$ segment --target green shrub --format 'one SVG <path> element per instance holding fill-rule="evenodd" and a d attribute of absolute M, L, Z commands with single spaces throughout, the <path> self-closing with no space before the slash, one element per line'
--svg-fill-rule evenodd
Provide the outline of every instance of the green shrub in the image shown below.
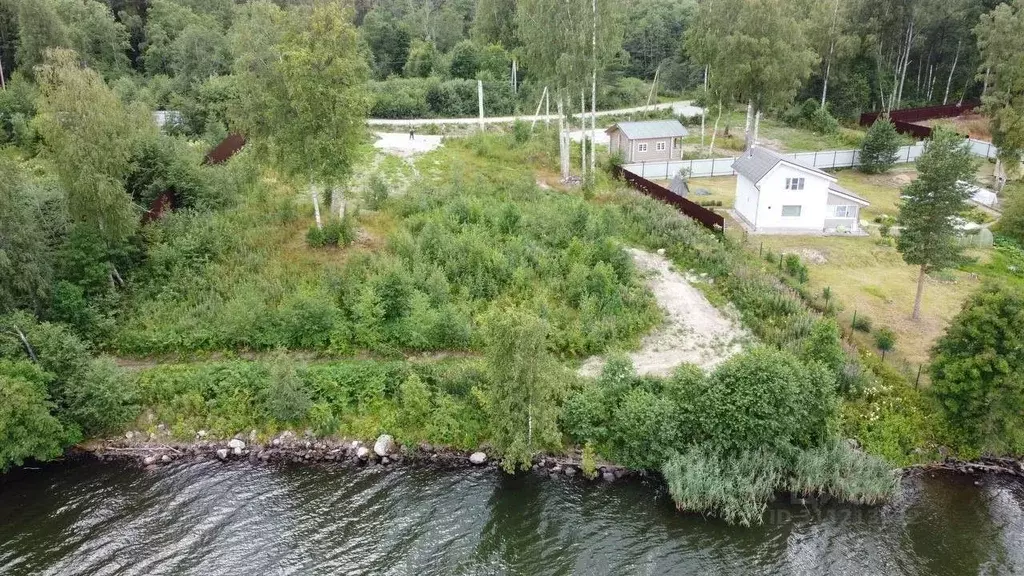
<path fill-rule="evenodd" d="M 677 444 L 676 432 L 677 428 L 674 406 L 664 398 L 648 390 L 641 388 L 634 388 L 623 397 L 614 411 L 609 441 L 617 462 L 633 468 L 655 470 L 667 459 L 671 448 Z"/>
<path fill-rule="evenodd" d="M 870 174 L 886 173 L 895 163 L 900 145 L 900 138 L 894 124 L 887 117 L 879 117 L 872 125 L 867 132 L 861 147 L 859 156 L 860 160 L 860 171 Z"/>
<path fill-rule="evenodd" d="M 67 386 L 63 400 L 66 406 L 66 416 L 81 428 L 83 434 L 89 437 L 116 432 L 138 415 L 139 408 L 133 382 L 123 374 L 113 361 L 107 358 L 91 360 L 85 371 L 76 379 Z"/>
<path fill-rule="evenodd" d="M 389 196 L 388 184 L 377 174 L 375 174 L 370 177 L 369 185 L 364 198 L 367 207 L 371 210 L 379 210 L 382 206 Z"/>
<path fill-rule="evenodd" d="M 851 324 L 852 328 L 858 331 L 866 333 L 870 333 L 872 328 L 872 320 L 867 316 L 856 312 Z"/>
<path fill-rule="evenodd" d="M 51 413 L 53 406 L 49 400 L 47 392 L 47 381 L 51 378 L 37 366 L 26 361 L 0 360 L 0 395 L 3 399 L 3 407 L 0 411 L 0 472 L 4 472 L 12 466 L 19 466 L 29 459 L 44 461 L 60 455 L 65 444 L 74 439 Z"/>
<path fill-rule="evenodd" d="M 316 225 L 311 225 L 307 231 L 306 237 L 306 241 L 309 246 L 313 248 L 321 248 L 327 245 L 327 237 L 324 230 Z"/>
<path fill-rule="evenodd" d="M 799 256 L 792 254 L 787 254 L 785 257 L 784 266 L 787 273 L 788 274 L 802 283 L 805 283 L 808 279 L 808 269 L 800 260 Z"/>
<path fill-rule="evenodd" d="M 882 327 L 875 331 L 874 337 L 876 346 L 882 353 L 882 359 L 884 360 L 886 353 L 890 351 L 894 348 L 896 340 L 895 334 L 887 327 Z"/>
<path fill-rule="evenodd" d="M 309 414 L 313 406 L 310 394 L 300 377 L 296 366 L 284 356 L 278 355 L 268 366 L 268 377 L 266 391 L 266 406 L 267 414 L 275 421 L 284 424 L 295 424 L 304 420 Z"/>
<path fill-rule="evenodd" d="M 352 217 L 347 214 L 342 219 L 331 219 L 325 225 L 323 231 L 324 245 L 337 246 L 344 247 L 349 245 L 355 240 L 355 225 Z"/>
<path fill-rule="evenodd" d="M 430 392 L 419 376 L 413 373 L 402 382 L 399 392 L 400 410 L 398 417 L 399 423 L 404 436 L 403 440 L 411 442 L 426 439 L 424 433 L 433 411 L 433 407 Z"/>
<path fill-rule="evenodd" d="M 944 422 L 951 432 L 953 442 L 961 448 L 982 453 L 1016 455 L 1024 453 L 1024 420 L 1020 417 L 1024 406 L 1024 390 L 1020 385 L 1024 367 L 1024 294 L 1017 288 L 996 283 L 988 283 L 969 298 L 933 349 L 932 376 L 932 393 L 939 403 Z"/>
<path fill-rule="evenodd" d="M 593 480 L 597 478 L 598 472 L 596 461 L 597 456 L 593 443 L 589 442 L 583 446 L 581 461 L 581 470 L 584 477 L 590 480 Z"/>

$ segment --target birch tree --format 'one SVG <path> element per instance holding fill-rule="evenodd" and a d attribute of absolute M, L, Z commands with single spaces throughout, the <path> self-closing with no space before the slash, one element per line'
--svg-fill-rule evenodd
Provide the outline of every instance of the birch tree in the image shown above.
<path fill-rule="evenodd" d="M 87 224 L 97 230 L 110 248 L 127 240 L 137 228 L 141 209 L 134 205 L 124 186 L 124 180 L 130 168 L 130 157 L 147 130 L 154 130 L 148 115 L 125 108 L 116 94 L 106 86 L 97 72 L 80 66 L 77 53 L 66 49 L 47 50 L 44 64 L 35 69 L 41 95 L 36 123 L 48 150 L 55 159 L 55 170 L 68 196 L 68 210 L 73 220 Z"/>
<path fill-rule="evenodd" d="M 508 472 L 528 469 L 533 455 L 539 449 L 557 442 L 557 402 L 558 384 L 552 378 L 552 360 L 547 349 L 548 325 L 541 319 L 521 307 L 508 307 L 494 310 L 485 318 L 486 362 L 490 384 L 488 398 L 493 443 L 503 456 L 502 467 Z"/>
<path fill-rule="evenodd" d="M 1021 47 L 1021 40 L 1024 36 L 1024 0 L 1016 0 L 1011 4 L 1001 4 L 989 13 L 982 16 L 979 24 L 975 29 L 982 58 L 980 69 L 986 79 L 986 92 L 983 98 L 983 108 L 991 123 L 993 142 L 999 149 L 999 159 L 1011 173 L 1017 170 L 1024 147 L 1024 51 Z"/>
<path fill-rule="evenodd" d="M 519 0 L 516 11 L 516 26 L 522 45 L 523 63 L 542 84 L 554 87 L 560 115 L 573 109 L 578 94 L 590 87 L 592 102 L 596 94 L 597 76 L 622 48 L 622 6 L 619 0 Z M 564 131 L 564 123 L 560 120 L 560 153 L 563 179 L 568 177 L 568 138 Z"/>
<path fill-rule="evenodd" d="M 761 111 L 785 105 L 791 102 L 811 72 L 818 58 L 810 47 L 794 5 L 786 0 L 716 0 L 711 10 L 718 14 L 711 17 L 713 21 L 730 23 L 722 33 L 707 39 L 716 46 L 708 50 L 715 55 L 710 67 L 715 70 L 722 89 L 740 101 L 747 103 L 746 142 L 747 149 L 757 140 L 756 127 Z"/>
<path fill-rule="evenodd" d="M 308 184 L 317 227 L 322 227 L 318 186 L 337 186 L 350 174 L 357 148 L 365 133 L 365 120 L 370 104 L 365 84 L 370 70 L 360 51 L 357 36 L 349 16 L 339 1 L 317 3 L 307 17 L 292 10 L 286 19 L 282 38 L 272 51 L 272 62 L 266 68 L 252 62 L 253 70 L 244 81 L 245 88 L 253 93 L 250 102 L 260 106 L 241 106 L 249 114 L 241 114 L 239 122 L 246 135 L 264 140 L 274 164 L 287 175 Z"/>

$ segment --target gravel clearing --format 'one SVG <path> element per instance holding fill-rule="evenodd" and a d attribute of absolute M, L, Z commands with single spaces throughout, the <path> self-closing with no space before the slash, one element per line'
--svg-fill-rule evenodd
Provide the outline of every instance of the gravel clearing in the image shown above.
<path fill-rule="evenodd" d="M 398 133 L 376 132 L 377 140 L 373 143 L 377 149 L 406 158 L 434 150 L 442 145 L 442 136 L 418 134 L 411 140 L 408 132 Z"/>
<path fill-rule="evenodd" d="M 751 341 L 751 336 L 740 324 L 737 313 L 731 309 L 725 312 L 714 307 L 688 279 L 673 268 L 671 262 L 663 256 L 628 247 L 629 253 L 640 272 L 647 276 L 647 283 L 666 316 L 665 323 L 643 339 L 639 350 L 629 354 L 639 375 L 668 376 L 678 366 L 685 363 L 695 364 L 707 372 L 742 349 L 744 343 Z M 592 357 L 584 362 L 580 370 L 581 375 L 593 377 L 599 375 L 605 363 L 604 357 Z"/>

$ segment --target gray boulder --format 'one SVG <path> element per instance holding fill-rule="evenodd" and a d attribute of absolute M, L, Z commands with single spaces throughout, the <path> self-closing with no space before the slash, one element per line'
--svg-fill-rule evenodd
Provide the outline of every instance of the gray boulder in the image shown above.
<path fill-rule="evenodd" d="M 244 450 L 246 445 L 245 442 L 239 439 L 235 438 L 228 442 L 228 447 L 232 450 L 235 455 L 241 455 L 242 451 Z"/>
<path fill-rule="evenodd" d="M 396 450 L 396 446 L 392 437 L 386 434 L 382 434 L 377 439 L 373 448 L 374 453 L 381 457 L 387 456 Z"/>
<path fill-rule="evenodd" d="M 469 458 L 470 463 L 474 465 L 480 465 L 484 464 L 487 460 L 487 455 L 483 452 L 474 452 Z"/>
<path fill-rule="evenodd" d="M 356 452 L 357 457 L 361 460 L 366 460 L 368 457 L 370 452 L 369 449 L 364 446 L 359 446 Z"/>
<path fill-rule="evenodd" d="M 217 458 L 223 461 L 227 461 L 229 457 L 229 450 L 225 448 L 221 448 L 216 451 Z"/>

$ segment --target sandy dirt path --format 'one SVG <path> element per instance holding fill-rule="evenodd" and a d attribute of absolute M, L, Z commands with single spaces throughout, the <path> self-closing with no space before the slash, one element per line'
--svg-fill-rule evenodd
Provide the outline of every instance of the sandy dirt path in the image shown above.
<path fill-rule="evenodd" d="M 628 251 L 639 271 L 647 277 L 647 283 L 666 316 L 665 323 L 643 339 L 639 350 L 629 354 L 639 375 L 668 376 L 678 366 L 685 363 L 695 364 L 706 371 L 711 369 L 741 350 L 752 337 L 741 325 L 736 312 L 725 312 L 714 307 L 698 289 L 683 275 L 674 269 L 670 261 L 663 256 L 628 247 Z M 585 376 L 598 376 L 606 360 L 602 357 L 591 357 L 581 366 L 580 373 Z"/>

